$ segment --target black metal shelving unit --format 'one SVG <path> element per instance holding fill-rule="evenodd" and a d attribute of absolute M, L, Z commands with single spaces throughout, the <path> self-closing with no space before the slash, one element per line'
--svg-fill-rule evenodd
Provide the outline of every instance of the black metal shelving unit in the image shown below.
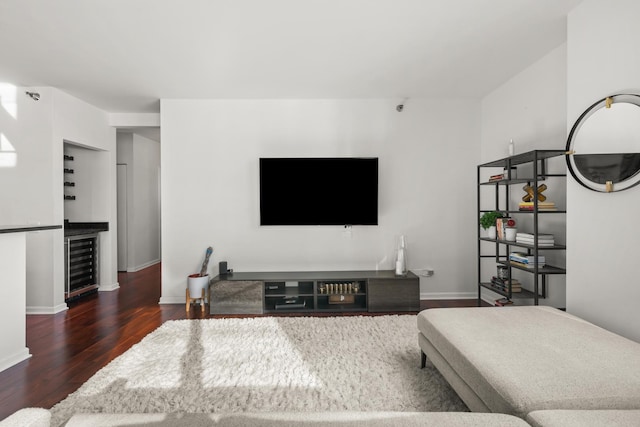
<path fill-rule="evenodd" d="M 559 244 L 541 247 L 538 243 L 541 216 L 566 214 L 566 210 L 541 211 L 538 207 L 538 197 L 533 197 L 533 211 L 510 210 L 510 189 L 512 185 L 526 184 L 535 189 L 543 182 L 550 178 L 561 178 L 566 177 L 566 173 L 547 173 L 547 159 L 566 155 L 566 150 L 535 150 L 481 164 L 477 166 L 477 199 L 478 221 L 477 227 L 478 233 L 477 243 L 478 255 L 478 307 L 482 303 L 482 289 L 488 289 L 511 300 L 520 298 L 533 299 L 535 305 L 539 305 L 539 299 L 547 297 L 547 275 L 567 274 L 565 268 L 549 265 L 539 266 L 536 262 L 532 269 L 509 262 L 509 255 L 512 247 L 524 248 L 528 254 L 534 256 L 537 260 L 541 251 L 566 250 L 566 246 Z M 488 212 L 496 210 L 507 214 L 533 215 L 533 226 L 534 244 L 519 243 L 512 241 L 487 238 L 480 235 L 480 217 L 484 212 Z M 507 265 L 508 288 L 506 291 L 494 286 L 491 282 L 483 281 L 482 266 L 482 260 L 488 258 L 494 258 L 496 265 Z M 512 269 L 517 269 L 533 274 L 533 292 L 522 288 L 522 292 L 512 293 Z M 481 187 L 490 186 L 495 188 L 494 208 L 489 210 L 481 210 Z M 484 168 L 502 168 L 507 174 L 507 178 L 493 181 L 482 181 L 481 178 Z M 512 177 L 512 172 L 518 165 L 532 165 L 531 177 Z M 495 251 L 491 254 L 482 254 L 482 242 L 488 242 L 495 243 Z M 504 255 L 500 252 L 502 248 L 506 249 Z M 504 193 L 501 197 L 501 188 Z"/>

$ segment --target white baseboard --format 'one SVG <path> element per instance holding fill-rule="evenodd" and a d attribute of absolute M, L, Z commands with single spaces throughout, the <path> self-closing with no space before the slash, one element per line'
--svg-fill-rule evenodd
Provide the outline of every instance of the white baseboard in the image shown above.
<path fill-rule="evenodd" d="M 494 306 L 497 299 L 503 298 L 504 297 L 500 294 L 496 293 L 489 289 L 483 289 L 482 296 L 482 300 L 489 304 L 489 305 Z"/>
<path fill-rule="evenodd" d="M 438 300 L 453 299 L 451 300 L 460 299 L 477 299 L 478 296 L 476 292 L 439 292 L 427 293 L 423 292 L 419 295 L 421 300 Z"/>
<path fill-rule="evenodd" d="M 56 314 L 68 310 L 68 305 L 65 303 L 52 307 L 46 306 L 26 306 L 26 314 L 29 315 Z"/>
<path fill-rule="evenodd" d="M 120 287 L 118 282 L 115 282 L 117 283 L 107 285 L 103 284 L 100 285 L 98 289 L 99 292 L 112 291 L 119 289 L 119 287 Z"/>
<path fill-rule="evenodd" d="M 151 261 L 135 267 L 129 268 L 127 268 L 127 272 L 131 273 L 140 271 L 141 270 L 156 264 L 160 263 L 161 262 L 160 258 L 155 260 Z"/>
<path fill-rule="evenodd" d="M 186 295 L 184 296 L 179 296 L 181 297 L 175 296 L 162 296 L 160 299 L 159 304 L 163 305 L 166 304 L 183 304 L 183 306 L 186 302 Z"/>
<path fill-rule="evenodd" d="M 485 302 L 492 306 L 496 305 L 495 304 L 495 299 L 490 299 L 483 296 L 481 299 Z M 502 297 L 501 295 L 500 297 Z"/>
<path fill-rule="evenodd" d="M 32 356 L 29 351 L 30 350 L 26 347 L 15 353 L 4 358 L 0 359 L 0 372 L 1 372 L 29 358 Z"/>

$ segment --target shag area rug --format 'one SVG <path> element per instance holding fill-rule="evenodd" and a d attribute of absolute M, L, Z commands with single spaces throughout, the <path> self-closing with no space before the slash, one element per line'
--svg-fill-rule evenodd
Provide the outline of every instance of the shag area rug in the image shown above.
<path fill-rule="evenodd" d="M 208 413 L 289 411 L 469 411 L 440 374 L 428 361 L 426 369 L 420 369 L 420 350 L 417 344 L 416 315 L 391 316 L 297 317 L 277 317 L 187 320 L 168 321 L 98 372 L 76 391 L 52 408 L 52 426 L 62 425 L 75 413 Z"/>

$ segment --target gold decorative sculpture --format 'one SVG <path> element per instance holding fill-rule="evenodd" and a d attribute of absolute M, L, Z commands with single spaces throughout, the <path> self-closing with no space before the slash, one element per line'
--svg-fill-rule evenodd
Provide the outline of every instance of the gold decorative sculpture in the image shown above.
<path fill-rule="evenodd" d="M 543 202 L 546 200 L 546 196 L 542 194 L 547 188 L 546 184 L 541 184 L 536 191 L 528 184 L 523 187 L 523 190 L 527 193 L 522 197 L 522 201 L 529 202 L 533 201 L 534 197 L 537 192 L 537 197 L 538 201 Z"/>

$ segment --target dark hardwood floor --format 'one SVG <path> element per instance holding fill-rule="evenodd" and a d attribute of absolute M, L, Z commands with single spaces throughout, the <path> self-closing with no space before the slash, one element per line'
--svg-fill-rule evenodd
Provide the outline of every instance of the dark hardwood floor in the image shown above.
<path fill-rule="evenodd" d="M 75 390 L 96 372 L 166 321 L 177 319 L 211 317 L 195 304 L 187 315 L 184 304 L 159 305 L 160 293 L 160 264 L 135 273 L 118 273 L 120 289 L 110 292 L 102 292 L 87 296 L 69 304 L 69 310 L 55 315 L 27 315 L 27 341 L 32 357 L 0 373 L 0 421 L 22 407 L 39 407 L 50 408 Z M 445 300 L 421 301 L 421 308 L 475 306 L 476 299 L 468 300 Z"/>

